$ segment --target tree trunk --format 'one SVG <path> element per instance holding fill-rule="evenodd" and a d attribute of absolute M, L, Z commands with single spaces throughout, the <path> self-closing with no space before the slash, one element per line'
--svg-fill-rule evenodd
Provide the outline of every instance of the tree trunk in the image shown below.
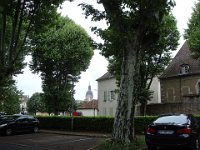
<path fill-rule="evenodd" d="M 139 67 L 138 62 L 139 54 L 136 47 L 136 43 L 135 41 L 132 45 L 131 41 L 129 44 L 128 42 L 123 58 L 122 71 L 122 75 L 120 87 L 120 91 L 118 99 L 118 105 L 116 114 L 113 127 L 113 132 L 112 136 L 113 142 L 122 143 L 122 144 L 126 143 L 127 144 L 131 143 L 135 139 L 134 124 L 135 106 L 137 97 L 136 93 L 137 93 L 136 83 L 138 76 L 139 71 Z"/>

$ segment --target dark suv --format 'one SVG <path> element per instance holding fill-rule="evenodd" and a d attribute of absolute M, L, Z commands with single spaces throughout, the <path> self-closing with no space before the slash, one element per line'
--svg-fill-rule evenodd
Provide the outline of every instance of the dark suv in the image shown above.
<path fill-rule="evenodd" d="M 39 123 L 38 119 L 34 118 L 33 116 L 25 115 L 2 115 L 4 116 L 0 116 L 0 132 L 6 135 L 10 135 L 17 132 L 23 132 L 27 131 L 38 132 L 39 124 Z"/>
<path fill-rule="evenodd" d="M 199 148 L 199 133 L 200 129 L 199 124 L 195 117 L 193 115 L 189 114 L 167 114 L 159 117 L 152 123 L 149 125 L 146 131 L 145 136 L 145 140 L 149 150 L 155 150 L 159 147 L 178 148 L 187 148 L 187 150 L 191 149 L 192 150 L 198 150 Z"/>

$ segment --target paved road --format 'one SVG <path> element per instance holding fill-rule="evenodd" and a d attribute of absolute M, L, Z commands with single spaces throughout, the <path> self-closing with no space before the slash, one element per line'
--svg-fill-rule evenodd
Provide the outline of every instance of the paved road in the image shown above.
<path fill-rule="evenodd" d="M 22 134 L 10 136 L 0 136 L 0 149 L 3 150 L 91 150 L 103 139 L 99 138 L 90 137 L 80 136 L 62 135 L 54 134 L 42 133 L 39 133 L 35 134 Z"/>

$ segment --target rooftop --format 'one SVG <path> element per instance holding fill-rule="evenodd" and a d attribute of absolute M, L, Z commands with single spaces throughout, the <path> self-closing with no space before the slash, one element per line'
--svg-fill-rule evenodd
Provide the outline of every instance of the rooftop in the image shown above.
<path fill-rule="evenodd" d="M 194 59 L 191 55 L 191 53 L 188 46 L 187 42 L 185 42 L 176 55 L 172 60 L 168 67 L 166 69 L 160 77 L 160 79 L 168 78 L 172 77 L 176 77 L 182 75 L 189 75 L 200 74 L 200 60 L 198 59 Z M 186 74 L 181 74 L 181 69 L 180 71 L 182 65 L 188 65 L 189 69 L 189 72 Z"/>
<path fill-rule="evenodd" d="M 111 78 L 115 78 L 114 77 L 111 73 L 107 72 L 105 74 L 96 80 L 97 81 L 106 80 Z"/>

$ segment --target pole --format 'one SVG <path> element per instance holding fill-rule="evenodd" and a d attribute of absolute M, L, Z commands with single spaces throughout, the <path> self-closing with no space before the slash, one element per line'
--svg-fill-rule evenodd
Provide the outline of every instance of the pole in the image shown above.
<path fill-rule="evenodd" d="M 72 102 L 71 106 L 72 104 L 71 108 L 72 106 L 71 115 L 71 130 L 73 131 L 74 118 L 73 113 L 73 96 L 72 98 Z"/>
<path fill-rule="evenodd" d="M 72 82 L 71 93 L 71 131 L 73 131 L 74 127 L 73 129 L 74 123 L 74 119 L 73 112 L 74 108 L 73 110 L 74 106 L 73 101 L 73 87 L 74 85 L 73 80 L 72 78 Z"/>

